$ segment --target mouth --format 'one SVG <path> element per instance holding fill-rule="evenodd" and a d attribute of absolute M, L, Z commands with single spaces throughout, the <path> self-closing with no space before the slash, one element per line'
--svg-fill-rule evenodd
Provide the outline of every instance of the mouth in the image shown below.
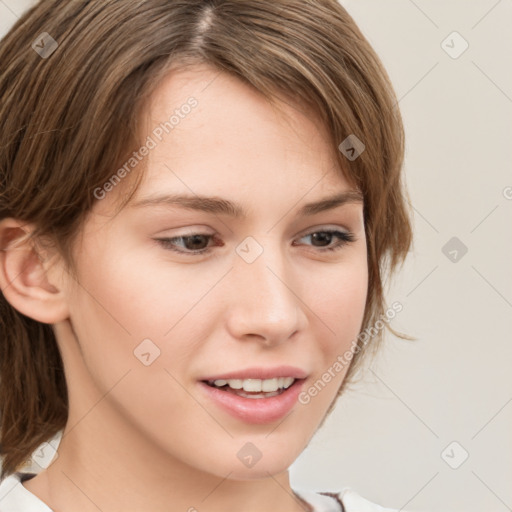
<path fill-rule="evenodd" d="M 308 375 L 305 371 L 291 367 L 280 367 L 271 369 L 255 368 L 203 378 L 198 383 L 206 400 L 230 415 L 246 423 L 259 424 L 270 423 L 281 419 L 289 413 L 295 406 L 304 383 Z"/>
<path fill-rule="evenodd" d="M 280 395 L 293 385 L 298 380 L 304 380 L 291 377 L 276 377 L 268 379 L 221 379 L 202 381 L 209 386 L 222 391 L 236 395 L 240 397 L 251 399 L 260 399 L 269 398 Z"/>

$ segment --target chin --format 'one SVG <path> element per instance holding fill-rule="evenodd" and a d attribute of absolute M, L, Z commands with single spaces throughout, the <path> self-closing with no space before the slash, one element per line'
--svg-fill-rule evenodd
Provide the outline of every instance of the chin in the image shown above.
<path fill-rule="evenodd" d="M 232 469 L 228 479 L 234 480 L 245 481 L 268 478 L 287 471 L 293 460 L 289 460 L 289 464 L 285 463 L 281 460 L 270 461 L 265 463 L 262 458 L 256 465 L 251 468 L 242 468 L 238 467 L 234 470 Z"/>
<path fill-rule="evenodd" d="M 217 457 L 209 457 L 210 461 L 207 471 L 220 477 L 244 481 L 267 478 L 287 471 L 288 469 L 300 454 L 301 447 L 292 450 L 291 444 L 287 445 L 285 450 L 283 444 L 278 448 L 269 443 L 265 443 L 263 439 L 259 442 L 258 438 L 254 438 L 254 444 L 248 442 L 235 440 L 236 447 L 232 452 L 231 449 L 219 453 Z M 255 447 L 260 446 L 261 450 Z"/>

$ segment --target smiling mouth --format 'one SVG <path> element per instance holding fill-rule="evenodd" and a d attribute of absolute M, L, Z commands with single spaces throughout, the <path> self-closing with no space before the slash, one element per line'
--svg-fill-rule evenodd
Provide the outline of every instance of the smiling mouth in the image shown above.
<path fill-rule="evenodd" d="M 291 377 L 278 377 L 280 378 L 262 379 L 232 379 L 226 380 L 222 379 L 203 381 L 204 383 L 213 388 L 245 398 L 255 399 L 268 398 L 280 395 L 293 385 L 298 380 L 304 380 Z"/>

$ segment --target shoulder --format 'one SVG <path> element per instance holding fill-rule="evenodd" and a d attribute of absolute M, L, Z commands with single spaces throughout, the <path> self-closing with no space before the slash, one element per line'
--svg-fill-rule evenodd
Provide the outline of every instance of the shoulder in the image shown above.
<path fill-rule="evenodd" d="M 345 488 L 337 495 L 342 502 L 345 508 L 345 512 L 397 512 L 399 509 L 387 508 L 370 501 L 359 494 L 352 488 Z M 399 510 L 402 512 L 408 512 L 401 509 Z"/>
<path fill-rule="evenodd" d="M 31 474 L 17 472 L 6 477 L 0 481 L 0 512 L 53 512 L 49 507 L 26 489 L 22 484 L 25 479 L 29 478 Z"/>
<path fill-rule="evenodd" d="M 355 490 L 349 487 L 344 487 L 341 491 L 333 492 L 327 492 L 307 490 L 295 490 L 293 491 L 311 506 L 313 512 L 398 512 L 398 509 L 384 507 L 373 502 L 363 497 Z M 399 512 L 407 512 L 402 509 Z"/>

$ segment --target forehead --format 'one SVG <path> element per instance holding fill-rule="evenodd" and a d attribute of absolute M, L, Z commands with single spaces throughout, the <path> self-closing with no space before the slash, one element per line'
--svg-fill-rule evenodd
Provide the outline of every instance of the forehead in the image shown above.
<path fill-rule="evenodd" d="M 237 78 L 206 65 L 196 65 L 172 71 L 164 78 L 151 97 L 142 118 L 142 137 L 156 133 L 157 146 L 150 153 L 147 161 L 154 172 L 165 163 L 172 167 L 182 164 L 187 167 L 201 166 L 202 170 L 228 168 L 235 170 L 250 169 L 263 176 L 265 169 L 282 170 L 288 164 L 295 167 L 296 175 L 313 169 L 326 170 L 337 165 L 337 150 L 327 129 L 316 114 L 308 106 L 296 103 L 280 94 L 277 108 L 260 93 Z M 188 106 L 193 101 L 194 107 Z"/>
<path fill-rule="evenodd" d="M 161 82 L 147 102 L 141 118 L 141 139 L 151 146 L 139 168 L 144 170 L 144 176 L 138 189 L 129 206 L 142 198 L 162 193 L 230 197 L 240 204 L 264 199 L 268 205 L 273 197 L 281 201 L 299 201 L 303 195 L 305 204 L 326 193 L 352 189 L 342 174 L 329 133 L 316 114 L 306 106 L 293 103 L 283 95 L 277 109 L 260 93 L 237 78 L 206 65 L 196 65 L 171 71 Z"/>

